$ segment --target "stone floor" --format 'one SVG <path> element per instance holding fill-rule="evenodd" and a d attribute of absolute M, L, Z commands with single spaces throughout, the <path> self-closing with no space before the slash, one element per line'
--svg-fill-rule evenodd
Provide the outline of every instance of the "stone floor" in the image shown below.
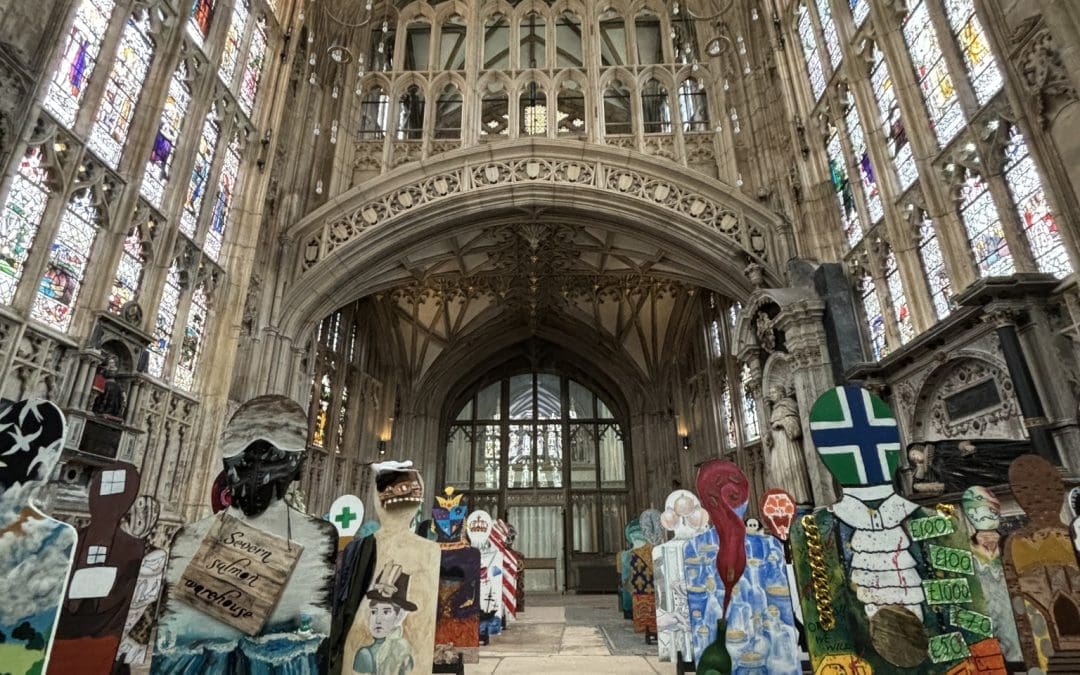
<path fill-rule="evenodd" d="M 615 606 L 615 595 L 586 596 L 530 594 L 527 600 L 527 610 L 500 635 L 493 637 L 489 646 L 481 648 L 480 664 L 466 666 L 467 675 L 520 675 L 540 673 L 544 675 L 590 675 L 596 673 L 617 673 L 621 675 L 653 675 L 657 673 L 674 674 L 673 664 L 661 664 L 656 656 L 656 646 L 645 644 L 643 635 L 633 633 L 631 622 L 622 619 Z"/>

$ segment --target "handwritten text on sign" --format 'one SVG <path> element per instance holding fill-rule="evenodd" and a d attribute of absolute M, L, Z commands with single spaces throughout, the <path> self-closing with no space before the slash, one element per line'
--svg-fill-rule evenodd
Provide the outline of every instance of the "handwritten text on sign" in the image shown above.
<path fill-rule="evenodd" d="M 954 532 L 954 527 L 951 520 L 944 516 L 937 515 L 928 517 L 909 520 L 908 525 L 911 536 L 913 540 L 918 541 L 950 534 Z"/>
<path fill-rule="evenodd" d="M 968 551 L 934 544 L 929 544 L 931 566 L 936 570 L 941 570 L 968 575 L 974 575 L 974 567 L 972 554 Z"/>
<path fill-rule="evenodd" d="M 249 635 L 257 635 L 274 609 L 302 551 L 302 546 L 253 527 L 224 513 L 211 527 L 172 592 L 177 599 Z"/>
<path fill-rule="evenodd" d="M 978 612 L 961 608 L 953 607 L 951 610 L 951 623 L 982 637 L 993 637 L 993 622 L 991 617 Z"/>
<path fill-rule="evenodd" d="M 960 632 L 954 632 L 941 635 L 937 635 L 930 638 L 928 649 L 932 663 L 941 663 L 956 660 L 970 656 L 970 651 Z"/>
<path fill-rule="evenodd" d="M 950 604 L 959 604 L 971 602 L 972 598 L 971 591 L 966 578 L 952 578 L 922 581 L 927 603 L 931 605 Z"/>

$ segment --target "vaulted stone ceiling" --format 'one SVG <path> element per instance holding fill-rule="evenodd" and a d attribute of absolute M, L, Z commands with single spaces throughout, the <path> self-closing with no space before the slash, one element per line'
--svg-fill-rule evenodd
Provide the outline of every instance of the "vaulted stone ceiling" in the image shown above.
<path fill-rule="evenodd" d="M 415 249 L 398 260 L 401 284 L 376 296 L 393 326 L 410 373 L 418 381 L 437 358 L 458 340 L 484 330 L 502 330 L 508 325 L 527 325 L 534 333 L 546 324 L 573 325 L 583 340 L 601 340 L 625 352 L 645 376 L 657 373 L 675 335 L 671 334 L 697 288 L 681 279 L 682 264 L 655 245 L 600 227 L 549 220 L 532 220 L 491 223 Z"/>

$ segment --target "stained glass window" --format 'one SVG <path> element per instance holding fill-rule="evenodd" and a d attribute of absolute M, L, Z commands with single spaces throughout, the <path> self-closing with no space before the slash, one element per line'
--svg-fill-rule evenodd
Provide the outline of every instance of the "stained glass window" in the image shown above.
<path fill-rule="evenodd" d="M 757 403 L 750 386 L 752 377 L 751 372 L 748 366 L 744 365 L 741 374 L 741 390 L 743 394 L 743 406 L 742 411 L 744 434 L 746 441 L 757 439 L 760 435 L 760 427 L 758 419 L 757 407 Z"/>
<path fill-rule="evenodd" d="M 969 171 L 961 190 L 961 215 L 980 277 L 1011 275 L 1015 271 L 1013 258 L 1004 234 L 1003 228 L 992 197 L 981 177 Z"/>
<path fill-rule="evenodd" d="M 156 207 L 160 208 L 170 177 L 170 170 L 181 127 L 191 99 L 191 88 L 188 82 L 188 71 L 185 62 L 181 61 L 170 82 L 169 89 L 151 153 L 144 172 L 144 178 L 139 192 Z"/>
<path fill-rule="evenodd" d="M 975 12 L 973 0 L 945 0 L 945 9 L 951 29 L 957 40 L 977 98 L 980 104 L 986 104 L 1002 87 L 1002 76 L 997 66 L 985 33 Z"/>
<path fill-rule="evenodd" d="M 870 10 L 870 4 L 871 0 L 849 0 L 854 22 L 856 26 L 861 26 L 869 14 Z"/>
<path fill-rule="evenodd" d="M 821 61 L 819 57 L 817 43 L 811 18 L 807 9 L 804 5 L 800 5 L 797 25 L 803 52 L 807 67 L 812 91 L 815 100 L 820 99 L 825 89 L 825 80 Z"/>
<path fill-rule="evenodd" d="M 873 360 L 879 360 L 887 354 L 885 335 L 885 322 L 873 279 L 868 275 L 863 275 L 861 282 L 861 299 L 869 332 L 871 351 Z"/>
<path fill-rule="evenodd" d="M 888 140 L 888 147 L 900 181 L 901 189 L 906 190 L 917 178 L 917 170 L 903 120 L 901 110 L 896 97 L 894 82 L 890 76 L 883 52 L 875 46 L 873 50 L 871 78 L 871 84 Z"/>
<path fill-rule="evenodd" d="M 830 0 L 816 0 L 816 4 L 819 20 L 822 27 L 825 43 L 832 67 L 835 71 L 842 59 L 842 52 L 836 25 L 831 14 Z"/>
<path fill-rule="evenodd" d="M 211 21 L 213 17 L 215 0 L 191 0 L 191 11 L 189 16 L 188 31 L 197 44 L 201 47 L 209 33 Z"/>
<path fill-rule="evenodd" d="M 31 309 L 31 316 L 61 331 L 66 331 L 70 326 L 72 315 L 100 222 L 100 215 L 95 194 L 90 190 L 81 190 L 71 199 L 61 220 L 60 227 L 50 248 L 47 270 L 42 278 Z"/>
<path fill-rule="evenodd" d="M 214 155 L 220 134 L 220 123 L 216 112 L 212 106 L 204 123 L 196 156 L 181 217 L 180 230 L 190 237 L 194 237 L 201 207 L 210 173 Z"/>
<path fill-rule="evenodd" d="M 143 275 L 145 260 L 142 234 L 138 225 L 131 227 L 123 243 L 123 248 L 120 260 L 109 297 L 107 308 L 110 313 L 119 314 L 124 305 L 135 299 L 140 287 Z"/>
<path fill-rule="evenodd" d="M 266 49 L 266 25 L 265 20 L 260 18 L 255 25 L 252 35 L 238 99 L 241 107 L 246 114 L 250 116 L 252 112 L 258 91 Z"/>
<path fill-rule="evenodd" d="M 312 433 L 312 444 L 318 447 L 325 447 L 329 407 L 331 402 L 332 392 L 330 374 L 324 373 L 319 382 L 319 405 Z"/>
<path fill-rule="evenodd" d="M 42 105 L 63 125 L 71 127 L 74 123 L 85 93 L 88 80 L 96 64 L 101 46 L 114 6 L 114 0 L 82 0 L 77 11 L 57 69 L 53 77 Z"/>
<path fill-rule="evenodd" d="M 725 435 L 727 447 L 731 450 L 737 446 L 736 424 L 730 389 L 727 385 L 721 385 L 722 389 L 721 394 L 721 403 L 723 412 L 723 416 L 726 424 L 726 431 Z"/>
<path fill-rule="evenodd" d="M 223 244 L 226 228 L 230 220 L 230 210 L 238 176 L 240 163 L 240 145 L 239 136 L 234 136 L 226 151 L 219 179 L 218 189 L 211 218 L 210 228 L 207 234 L 204 250 L 213 260 L 217 261 Z"/>
<path fill-rule="evenodd" d="M 834 128 L 831 132 L 826 146 L 832 183 L 837 199 L 846 240 L 851 247 L 861 239 L 863 231 L 848 173 L 846 161 L 842 149 L 838 131 Z"/>
<path fill-rule="evenodd" d="M 1031 157 L 1020 129 L 1015 126 L 1010 131 L 1010 137 L 1006 149 L 1005 178 L 1014 199 L 1024 232 L 1039 270 L 1061 278 L 1070 274 L 1073 270 L 1056 222 L 1048 204 L 1037 167 Z"/>
<path fill-rule="evenodd" d="M 218 72 L 219 77 L 226 85 L 231 87 L 233 78 L 240 53 L 240 46 L 245 30 L 248 17 L 248 3 L 244 0 L 238 0 L 235 5 L 226 36 Z"/>
<path fill-rule="evenodd" d="M 50 194 L 47 171 L 42 167 L 43 157 L 40 147 L 31 146 L 22 157 L 17 171 L 13 178 L 0 219 L 0 303 L 9 304 L 12 300 L 23 271 L 23 266 L 40 225 Z"/>
<path fill-rule="evenodd" d="M 881 219 L 884 213 L 875 169 L 869 155 L 859 114 L 852 98 L 848 103 L 845 119 L 852 151 L 860 173 L 862 189 L 871 223 L 876 223 Z"/>
<path fill-rule="evenodd" d="M 900 273 L 895 253 L 890 249 L 887 254 L 885 261 L 885 279 L 887 291 L 899 332 L 901 344 L 908 342 L 914 335 L 914 329 L 903 283 Z"/>
<path fill-rule="evenodd" d="M 924 274 L 927 280 L 936 317 L 939 321 L 950 314 L 952 310 L 950 300 L 952 293 L 950 280 L 945 265 L 944 259 L 933 223 L 929 216 L 924 213 L 919 226 L 919 254 Z"/>
<path fill-rule="evenodd" d="M 93 127 L 90 132 L 89 147 L 111 167 L 116 168 L 124 148 L 134 112 L 156 47 L 150 37 L 151 23 L 148 11 L 143 10 L 128 19 L 120 38 L 118 53 L 107 82 L 104 95 Z"/>
<path fill-rule="evenodd" d="M 160 378 L 164 376 L 164 367 L 173 336 L 178 313 L 178 308 L 181 292 L 181 273 L 175 261 L 167 273 L 158 310 L 153 335 L 153 340 L 149 346 L 148 371 L 152 376 Z"/>
<path fill-rule="evenodd" d="M 964 121 L 952 80 L 949 74 L 925 3 L 920 0 L 909 13 L 904 23 L 903 33 L 930 118 L 931 123 L 940 145 L 944 146 L 951 141 L 963 126 Z"/>
<path fill-rule="evenodd" d="M 183 389 L 189 391 L 193 388 L 195 371 L 205 335 L 207 320 L 208 300 L 204 284 L 199 284 L 192 293 L 191 302 L 177 361 L 174 374 L 174 383 Z"/>

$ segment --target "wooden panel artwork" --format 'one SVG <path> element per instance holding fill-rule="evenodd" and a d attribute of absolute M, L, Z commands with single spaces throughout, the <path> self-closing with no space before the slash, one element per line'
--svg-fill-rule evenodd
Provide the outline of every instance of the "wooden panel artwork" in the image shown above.
<path fill-rule="evenodd" d="M 303 549 L 300 545 L 255 528 L 224 513 L 221 518 L 212 526 L 175 587 L 175 598 L 252 636 L 258 634 L 277 603 Z"/>

